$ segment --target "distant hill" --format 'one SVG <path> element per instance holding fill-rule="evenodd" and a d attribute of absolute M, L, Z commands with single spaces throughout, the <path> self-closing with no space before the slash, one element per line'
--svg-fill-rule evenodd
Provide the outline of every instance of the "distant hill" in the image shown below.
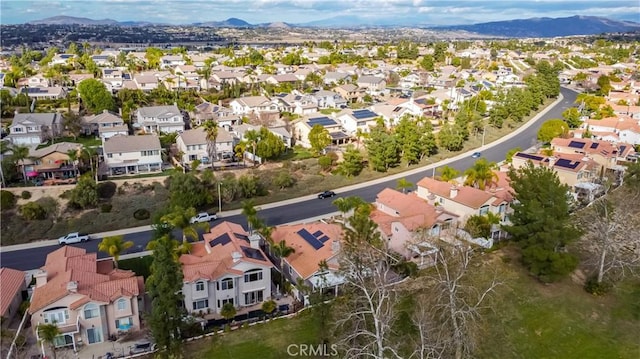
<path fill-rule="evenodd" d="M 221 27 L 251 27 L 255 26 L 241 19 L 235 18 L 229 18 L 229 19 L 222 21 L 216 21 L 197 23 L 192 24 L 198 26 Z"/>
<path fill-rule="evenodd" d="M 581 35 L 591 35 L 603 33 L 631 32 L 640 31 L 640 23 L 628 21 L 618 21 L 600 17 L 588 16 L 573 16 L 564 18 L 535 18 L 481 23 L 470 25 L 462 25 L 433 27 L 433 29 L 462 30 L 487 35 L 505 37 L 548 37 Z"/>
<path fill-rule="evenodd" d="M 38 20 L 28 22 L 29 24 L 40 25 L 69 25 L 73 24 L 88 25 L 117 25 L 120 23 L 118 21 L 110 19 L 95 20 L 87 18 L 66 16 L 56 16 Z"/>

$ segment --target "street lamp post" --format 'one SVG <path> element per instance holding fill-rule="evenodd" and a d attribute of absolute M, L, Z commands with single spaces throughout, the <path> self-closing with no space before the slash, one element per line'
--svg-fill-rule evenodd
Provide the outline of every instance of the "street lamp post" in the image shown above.
<path fill-rule="evenodd" d="M 218 199 L 219 209 L 218 213 L 222 212 L 221 211 L 221 182 L 218 182 Z"/>

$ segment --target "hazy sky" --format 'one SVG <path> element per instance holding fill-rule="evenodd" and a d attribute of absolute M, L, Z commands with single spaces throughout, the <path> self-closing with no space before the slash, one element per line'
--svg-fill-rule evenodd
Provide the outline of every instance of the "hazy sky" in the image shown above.
<path fill-rule="evenodd" d="M 59 15 L 102 19 L 107 18 L 119 21 L 144 21 L 173 24 L 186 24 L 195 22 L 220 21 L 232 17 L 240 18 L 252 24 L 281 21 L 296 24 L 342 16 L 357 16 L 373 23 L 416 23 L 426 25 L 453 25 L 538 17 L 564 17 L 576 15 L 598 16 L 640 22 L 640 0 L 622 1 L 595 0 L 589 1 L 529 0 L 514 1 L 504 0 L 485 1 L 481 0 L 460 1 L 454 0 L 250 0 L 213 0 L 203 1 L 171 0 L 140 1 L 128 0 L 86 0 L 82 1 L 68 0 L 0 0 L 0 23 L 5 24 L 23 23 Z"/>

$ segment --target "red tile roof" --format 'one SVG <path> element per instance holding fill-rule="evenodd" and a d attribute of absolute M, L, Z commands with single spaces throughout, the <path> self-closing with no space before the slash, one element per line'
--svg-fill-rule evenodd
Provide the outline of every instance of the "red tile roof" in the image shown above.
<path fill-rule="evenodd" d="M 469 186 L 457 186 L 457 193 L 455 197 L 451 197 L 452 184 L 447 182 L 439 181 L 429 177 L 425 177 L 417 183 L 418 186 L 425 188 L 430 192 L 436 195 L 464 205 L 469 208 L 478 209 L 484 204 L 494 197 L 491 193 Z"/>
<path fill-rule="evenodd" d="M 0 268 L 0 281 L 1 285 L 0 292 L 0 315 L 5 316 L 6 312 L 14 299 L 18 292 L 20 292 L 25 285 L 25 274 L 21 271 L 9 268 Z"/>

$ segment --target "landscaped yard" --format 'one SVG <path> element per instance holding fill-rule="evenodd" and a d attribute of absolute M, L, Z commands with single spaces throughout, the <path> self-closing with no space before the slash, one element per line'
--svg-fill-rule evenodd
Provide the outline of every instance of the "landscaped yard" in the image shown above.
<path fill-rule="evenodd" d="M 486 325 L 478 342 L 477 358 L 560 358 L 564 359 L 603 358 L 638 358 L 640 353 L 640 342 L 637 337 L 640 332 L 640 281 L 628 281 L 606 297 L 596 297 L 586 293 L 581 286 L 568 279 L 560 283 L 543 285 L 525 273 L 515 259 L 502 261 L 505 252 L 497 251 L 484 256 L 498 256 L 500 278 L 504 282 L 491 302 L 493 310 L 486 314 Z M 317 344 L 319 336 L 318 329 L 312 315 L 305 314 L 292 319 L 283 319 L 196 342 L 186 348 L 198 358 L 228 358 L 241 359 L 289 357 L 286 352 L 287 345 L 294 343 Z"/>
<path fill-rule="evenodd" d="M 101 146 L 102 142 L 98 137 L 94 136 L 80 136 L 76 138 L 70 137 L 61 137 L 57 138 L 53 141 L 54 143 L 67 142 L 78 143 L 85 147 L 92 147 Z M 39 145 L 38 148 L 46 147 L 52 145 L 48 141 L 47 143 Z"/>

